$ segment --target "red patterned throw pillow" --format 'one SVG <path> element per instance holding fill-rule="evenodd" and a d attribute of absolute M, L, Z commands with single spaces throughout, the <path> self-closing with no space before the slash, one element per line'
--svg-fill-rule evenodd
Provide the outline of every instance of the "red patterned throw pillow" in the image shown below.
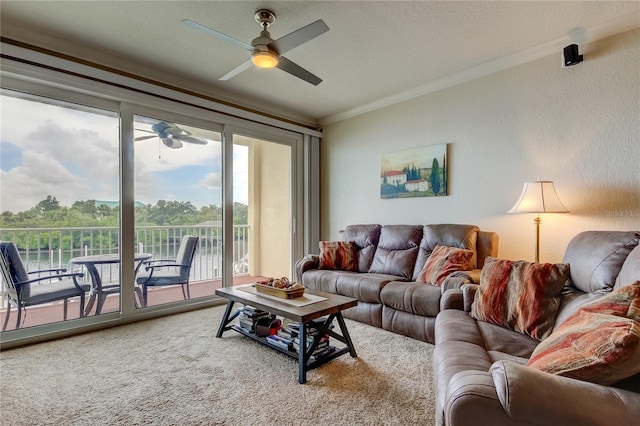
<path fill-rule="evenodd" d="M 608 386 L 634 375 L 640 373 L 640 280 L 630 285 L 622 287 L 582 307 L 564 322 L 544 341 L 537 346 L 530 359 L 528 365 L 546 372 Z"/>
<path fill-rule="evenodd" d="M 428 283 L 440 286 L 445 278 L 455 271 L 466 271 L 472 269 L 471 262 L 474 254 L 472 250 L 453 247 L 444 246 L 437 244 L 431 255 L 427 259 L 424 266 L 418 275 L 417 282 L 421 282 Z"/>
<path fill-rule="evenodd" d="M 570 276 L 568 264 L 535 263 L 523 261 L 514 261 L 487 257 L 481 273 L 480 285 L 471 308 L 471 316 L 476 319 L 502 326 L 527 335 L 538 340 L 544 340 L 551 332 L 559 305 L 562 289 Z"/>
<path fill-rule="evenodd" d="M 319 264 L 319 269 L 335 269 L 349 271 L 358 271 L 357 253 L 355 241 L 321 241 L 319 244 L 320 249 Z"/>

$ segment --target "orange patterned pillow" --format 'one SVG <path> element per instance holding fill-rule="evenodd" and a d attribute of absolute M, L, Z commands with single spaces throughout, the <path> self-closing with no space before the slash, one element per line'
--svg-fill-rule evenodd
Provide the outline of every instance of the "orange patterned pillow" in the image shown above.
<path fill-rule="evenodd" d="M 357 253 L 355 241 L 321 241 L 319 244 L 320 249 L 319 264 L 319 269 L 335 269 L 349 271 L 358 271 Z"/>
<path fill-rule="evenodd" d="M 433 251 L 426 261 L 424 266 L 418 275 L 417 282 L 421 282 L 428 283 L 440 286 L 444 280 L 452 273 L 456 271 L 466 271 L 472 269 L 471 261 L 474 254 L 472 250 L 453 247 L 444 246 L 437 244 Z"/>
<path fill-rule="evenodd" d="M 564 322 L 543 342 L 536 347 L 529 361 L 529 366 L 551 373 L 608 386 L 634 375 L 640 373 L 640 280 L 630 285 L 622 287 L 582 307 Z"/>
<path fill-rule="evenodd" d="M 471 316 L 476 319 L 502 326 L 527 335 L 538 340 L 543 340 L 551 333 L 559 305 L 562 290 L 570 275 L 568 264 L 535 263 L 523 261 L 514 261 L 487 257 L 481 273 L 480 284 L 471 308 Z"/>

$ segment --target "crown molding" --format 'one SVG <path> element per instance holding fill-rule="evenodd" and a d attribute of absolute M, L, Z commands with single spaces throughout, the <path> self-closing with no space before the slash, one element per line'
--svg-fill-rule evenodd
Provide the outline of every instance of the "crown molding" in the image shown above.
<path fill-rule="evenodd" d="M 575 30 L 565 36 L 556 39 L 510 55 L 485 62 L 457 73 L 431 81 L 423 85 L 335 114 L 324 117 L 319 120 L 320 125 L 323 126 L 341 121 L 422 96 L 472 80 L 545 57 L 561 53 L 567 44 L 584 44 L 594 42 L 618 34 L 632 30 L 640 27 L 640 12 L 633 12 L 591 28 Z"/>

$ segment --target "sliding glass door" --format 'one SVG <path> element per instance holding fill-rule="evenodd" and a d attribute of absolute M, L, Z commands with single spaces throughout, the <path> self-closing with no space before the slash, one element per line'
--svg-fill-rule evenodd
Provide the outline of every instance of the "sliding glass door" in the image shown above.
<path fill-rule="evenodd" d="M 116 103 L 104 103 L 104 108 L 10 90 L 2 89 L 1 95 L 0 192 L 0 240 L 16 245 L 18 256 L 4 259 L 12 277 L 2 281 L 0 315 L 2 325 L 8 313 L 7 331 L 16 328 L 18 304 L 30 306 L 23 310 L 18 328 L 27 327 L 63 321 L 65 304 L 62 297 L 56 299 L 55 290 L 60 274 L 76 272 L 84 275 L 73 277 L 87 290 L 84 314 L 91 315 L 119 310 L 119 167 L 120 147 L 119 116 Z M 80 297 L 67 300 L 67 320 L 80 317 Z M 100 284 L 113 295 L 105 305 L 106 293 L 97 293 L 95 277 L 101 278 Z M 105 259 L 104 265 L 93 262 L 99 258 Z M 18 285 L 17 291 L 11 292 L 11 285 Z M 22 284 L 26 276 L 32 283 Z M 24 267 L 25 274 L 15 272 Z M 48 300 L 38 304 L 38 298 Z"/>
<path fill-rule="evenodd" d="M 1 89 L 0 166 L 0 242 L 16 246 L 17 258 L 1 260 L 0 325 L 10 318 L 2 334 L 3 342 L 32 342 L 46 336 L 63 334 L 207 306 L 216 305 L 215 288 L 251 283 L 266 277 L 293 277 L 293 262 L 303 254 L 302 232 L 304 179 L 303 170 L 304 135 L 275 126 L 256 123 L 182 103 L 147 98 L 148 104 L 135 103 L 129 98 L 118 101 L 71 90 L 5 78 Z M 62 276 L 44 279 L 45 274 L 75 274 L 77 294 L 36 301 L 23 292 L 19 301 L 12 286 L 36 279 L 37 293 L 56 289 Z M 28 279 L 15 272 L 18 259 Z M 21 311 L 20 321 L 16 323 L 18 305 Z"/>
<path fill-rule="evenodd" d="M 135 286 L 138 306 L 143 307 L 213 295 L 216 288 L 221 286 L 223 257 L 222 212 L 222 138 L 220 130 L 211 130 L 213 124 L 199 122 L 189 117 L 180 117 L 170 120 L 165 117 L 138 115 L 134 116 L 135 235 L 136 251 L 139 255 L 138 267 Z"/>

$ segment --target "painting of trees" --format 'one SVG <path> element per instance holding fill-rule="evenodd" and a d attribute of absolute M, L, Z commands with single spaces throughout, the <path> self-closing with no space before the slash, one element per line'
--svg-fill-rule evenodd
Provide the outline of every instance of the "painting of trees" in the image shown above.
<path fill-rule="evenodd" d="M 380 185 L 381 198 L 399 198 L 443 196 L 447 196 L 447 144 L 435 145 L 383 154 L 381 158 Z"/>

